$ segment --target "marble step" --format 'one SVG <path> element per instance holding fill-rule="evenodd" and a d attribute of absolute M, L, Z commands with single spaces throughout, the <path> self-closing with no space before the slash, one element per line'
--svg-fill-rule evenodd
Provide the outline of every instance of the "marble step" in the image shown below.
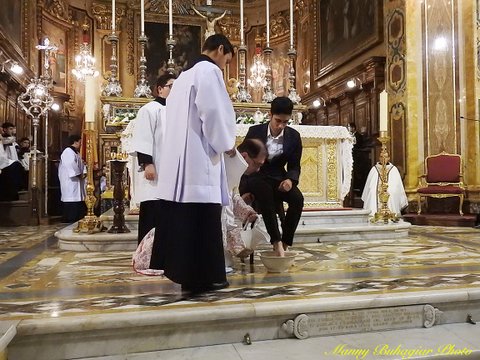
<path fill-rule="evenodd" d="M 241 302 L 229 304 L 220 301 L 203 306 L 188 306 L 189 301 L 185 299 L 185 307 L 147 311 L 109 313 L 100 311 L 94 314 L 53 318 L 38 318 L 25 319 L 18 323 L 15 336 L 7 347 L 9 359 L 59 360 L 118 355 L 134 354 L 144 352 L 223 344 L 238 344 L 247 336 L 253 342 L 281 339 L 302 339 L 405 329 L 437 328 L 447 324 L 465 323 L 468 316 L 474 319 L 480 319 L 480 289 L 469 288 L 440 291 L 432 290 L 390 294 L 357 294 L 350 296 L 342 294 L 334 298 L 321 298 L 309 299 L 301 296 L 298 300 Z M 473 344 L 465 344 L 453 338 L 451 342 L 444 343 L 440 338 L 437 347 L 450 344 L 457 349 L 478 350 Z M 398 345 L 400 340 L 387 344 L 394 350 Z M 379 338 L 376 344 L 384 344 L 385 339 Z M 472 330 L 478 333 L 477 326 L 472 326 Z"/>

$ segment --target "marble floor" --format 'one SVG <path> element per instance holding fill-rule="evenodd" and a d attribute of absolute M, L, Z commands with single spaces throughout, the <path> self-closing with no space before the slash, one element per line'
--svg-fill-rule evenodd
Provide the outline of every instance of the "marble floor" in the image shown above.
<path fill-rule="evenodd" d="M 192 309 L 209 311 L 213 307 L 252 304 L 260 306 L 285 302 L 304 304 L 309 300 L 333 304 L 350 299 L 381 298 L 456 293 L 478 294 L 480 290 L 480 230 L 472 228 L 430 227 L 412 226 L 409 237 L 402 239 L 306 244 L 300 244 L 292 249 L 297 252 L 295 264 L 288 273 L 277 274 L 267 273 L 257 256 L 254 265 L 244 264 L 237 260 L 232 273 L 228 275 L 230 288 L 191 297 L 182 294 L 179 286 L 164 278 L 139 275 L 131 267 L 131 251 L 111 251 L 103 253 L 61 251 L 53 234 L 60 226 L 0 228 L 0 322 L 21 322 L 70 319 L 88 316 L 106 316 L 118 314 L 137 316 Z M 357 345 L 363 343 L 371 347 L 379 343 L 371 333 L 333 336 L 298 341 L 289 339 L 255 342 L 251 347 L 235 344 L 137 354 L 107 356 L 98 358 L 107 360 L 132 359 L 218 359 L 218 352 L 225 354 L 225 359 L 320 359 L 335 358 L 326 353 L 341 343 Z M 385 340 L 400 338 L 410 339 L 407 346 L 419 345 L 419 339 L 437 339 L 432 345 L 455 338 L 457 346 L 461 345 L 473 351 L 469 359 L 480 359 L 480 342 L 472 339 L 480 339 L 480 327 L 468 328 L 469 324 L 448 324 L 430 329 L 413 329 L 388 332 L 392 337 Z M 284 347 L 301 350 L 302 344 L 318 354 L 312 358 L 310 350 L 301 357 L 295 352 L 284 351 L 280 357 L 263 356 L 267 353 L 277 352 Z M 429 347 L 430 343 L 425 340 L 423 347 Z M 379 337 L 388 335 L 383 331 Z"/>
<path fill-rule="evenodd" d="M 227 276 L 231 286 L 227 289 L 190 298 L 181 294 L 180 287 L 164 278 L 139 275 L 131 269 L 131 252 L 121 251 L 111 251 L 107 253 L 78 253 L 59 250 L 52 235 L 59 226 L 34 227 L 0 228 L 0 320 L 13 319 L 64 317 L 68 316 L 109 312 L 125 312 L 208 306 L 214 304 L 228 304 L 299 299 L 325 298 L 371 294 L 381 294 L 474 288 L 480 290 L 480 230 L 471 228 L 412 227 L 409 238 L 369 242 L 363 241 L 316 244 L 304 244 L 293 248 L 297 253 L 295 264 L 288 273 L 279 274 L 267 273 L 258 257 L 253 265 L 236 262 L 233 273 Z"/>

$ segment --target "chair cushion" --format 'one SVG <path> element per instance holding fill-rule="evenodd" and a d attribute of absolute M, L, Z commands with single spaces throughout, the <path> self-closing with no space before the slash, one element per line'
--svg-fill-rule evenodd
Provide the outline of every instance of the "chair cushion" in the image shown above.
<path fill-rule="evenodd" d="M 460 167 L 461 161 L 460 157 L 455 155 L 439 155 L 427 159 L 426 166 L 427 175 L 426 180 L 428 183 L 443 182 L 460 182 L 460 175 L 461 171 Z"/>
<path fill-rule="evenodd" d="M 465 193 L 463 189 L 456 186 L 449 185 L 447 186 L 442 186 L 432 185 L 423 188 L 419 188 L 416 192 L 423 194 L 460 194 Z"/>

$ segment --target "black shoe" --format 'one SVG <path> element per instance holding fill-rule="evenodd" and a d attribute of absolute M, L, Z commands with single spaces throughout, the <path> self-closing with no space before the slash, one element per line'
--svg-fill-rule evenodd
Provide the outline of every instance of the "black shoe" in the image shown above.
<path fill-rule="evenodd" d="M 223 281 L 225 282 L 215 283 L 214 283 L 209 286 L 209 290 L 214 290 L 212 291 L 219 290 L 230 287 L 229 286 L 229 282 L 227 281 Z"/>
<path fill-rule="evenodd" d="M 184 292 L 192 294 L 197 294 L 210 291 L 214 291 L 222 289 L 229 287 L 229 285 L 228 280 L 224 282 L 198 285 L 190 285 L 182 284 L 181 288 L 182 292 Z"/>

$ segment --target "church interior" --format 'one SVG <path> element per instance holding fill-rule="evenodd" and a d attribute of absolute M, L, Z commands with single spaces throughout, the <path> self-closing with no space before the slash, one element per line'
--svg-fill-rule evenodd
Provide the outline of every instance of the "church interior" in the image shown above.
<path fill-rule="evenodd" d="M 480 261 L 480 0 L 3 0 L 0 15 L 0 225 L 0 359 L 78 359 L 89 360 L 152 359 L 406 359 L 480 359 Z M 303 148 L 299 186 L 306 200 L 294 240 L 294 263 L 283 272 L 271 272 L 261 257 L 270 246 L 260 244 L 250 259 L 235 258 L 227 277 L 230 287 L 187 297 L 178 285 L 162 276 L 147 276 L 134 271 L 131 257 L 137 246 L 138 214 L 128 148 L 137 111 L 157 95 L 153 86 L 160 75 L 179 74 L 193 65 L 207 37 L 224 33 L 236 51 L 222 75 L 235 112 L 237 144 L 241 142 L 251 125 L 268 122 L 271 100 L 286 95 L 295 105 L 289 125 L 301 134 Z M 82 136 L 80 155 L 86 165 L 86 216 L 76 223 L 63 223 L 59 171 L 60 156 L 74 134 Z"/>

